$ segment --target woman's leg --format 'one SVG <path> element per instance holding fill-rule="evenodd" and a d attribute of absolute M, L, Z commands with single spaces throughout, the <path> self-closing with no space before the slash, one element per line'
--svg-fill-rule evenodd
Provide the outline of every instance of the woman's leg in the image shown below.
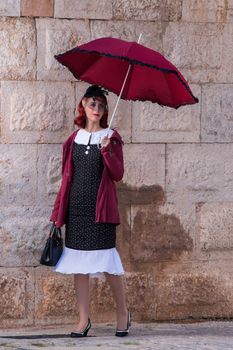
<path fill-rule="evenodd" d="M 83 331 L 87 325 L 88 324 L 89 308 L 89 275 L 87 274 L 75 274 L 74 277 L 74 283 L 77 299 L 79 311 L 79 322 L 77 326 L 76 331 Z"/>
<path fill-rule="evenodd" d="M 126 303 L 124 280 L 123 276 L 116 275 L 105 273 L 105 275 L 109 283 L 116 303 L 117 325 L 117 329 L 119 330 L 123 330 L 127 328 L 128 311 Z"/>

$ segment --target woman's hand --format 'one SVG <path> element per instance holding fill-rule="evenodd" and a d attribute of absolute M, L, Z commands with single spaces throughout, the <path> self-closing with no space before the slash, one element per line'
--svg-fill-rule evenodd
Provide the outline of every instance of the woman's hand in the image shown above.
<path fill-rule="evenodd" d="M 109 139 L 106 135 L 101 141 L 101 147 L 105 147 L 109 145 L 108 144 L 110 143 L 110 137 Z"/>

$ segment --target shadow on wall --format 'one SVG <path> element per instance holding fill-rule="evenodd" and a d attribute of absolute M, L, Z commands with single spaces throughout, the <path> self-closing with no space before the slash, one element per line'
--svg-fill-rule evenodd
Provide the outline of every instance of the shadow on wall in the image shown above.
<path fill-rule="evenodd" d="M 124 259 L 130 261 L 131 267 L 140 271 L 141 264 L 164 261 L 178 260 L 181 254 L 186 251 L 192 251 L 193 247 L 193 241 L 182 225 L 179 218 L 172 214 L 163 214 L 159 212 L 159 207 L 165 204 L 166 198 L 162 187 L 157 185 L 147 186 L 143 186 L 139 188 L 133 187 L 122 183 L 118 185 L 119 204 L 122 220 L 121 228 L 122 232 L 121 237 L 124 242 L 120 242 L 120 250 L 124 250 Z M 131 218 L 131 224 L 129 224 L 129 214 Z"/>

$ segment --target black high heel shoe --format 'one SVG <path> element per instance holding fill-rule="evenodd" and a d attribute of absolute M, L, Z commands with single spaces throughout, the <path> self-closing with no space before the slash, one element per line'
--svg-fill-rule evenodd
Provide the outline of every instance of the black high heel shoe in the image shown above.
<path fill-rule="evenodd" d="M 127 327 L 125 330 L 116 330 L 116 331 L 115 335 L 119 337 L 123 337 L 127 335 L 128 335 L 130 326 L 131 326 L 131 314 L 129 309 L 128 311 Z"/>
<path fill-rule="evenodd" d="M 91 322 L 89 318 L 88 319 L 88 323 L 85 329 L 81 332 L 71 332 L 71 337 L 86 337 L 91 327 Z"/>

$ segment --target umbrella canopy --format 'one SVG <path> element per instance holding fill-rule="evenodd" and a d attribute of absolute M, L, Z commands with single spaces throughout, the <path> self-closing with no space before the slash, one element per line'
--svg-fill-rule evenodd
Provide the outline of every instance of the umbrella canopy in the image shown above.
<path fill-rule="evenodd" d="M 127 100 L 134 100 L 155 102 L 161 105 L 177 108 L 183 105 L 198 103 L 198 99 L 192 94 L 191 90 L 183 76 L 175 66 L 161 55 L 160 53 L 135 42 L 131 42 L 109 37 L 94 40 L 82 45 L 76 47 L 62 54 L 56 55 L 55 58 L 69 69 L 77 79 L 93 84 L 97 84 L 118 95 L 119 95 L 127 72 L 129 67 L 129 74 L 122 92 L 121 98 Z"/>

